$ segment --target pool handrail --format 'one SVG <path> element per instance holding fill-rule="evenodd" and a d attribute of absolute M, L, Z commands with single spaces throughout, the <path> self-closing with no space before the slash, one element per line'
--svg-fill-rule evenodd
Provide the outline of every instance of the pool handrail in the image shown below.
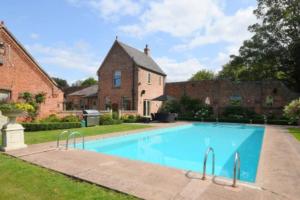
<path fill-rule="evenodd" d="M 212 174 L 214 177 L 215 167 L 215 156 L 214 149 L 211 147 L 209 147 L 206 152 L 205 154 L 203 166 L 203 173 L 202 180 L 205 180 L 206 178 L 206 165 L 208 156 L 211 151 L 212 153 Z"/>
<path fill-rule="evenodd" d="M 69 142 L 69 140 L 72 136 L 73 138 L 73 146 L 75 149 L 76 145 L 76 135 L 77 135 L 81 136 L 82 140 L 82 149 L 85 149 L 85 139 L 83 134 L 77 131 L 73 131 L 75 132 L 70 133 L 67 138 L 66 145 L 66 150 L 68 150 Z"/>
<path fill-rule="evenodd" d="M 70 132 L 69 130 L 65 130 L 63 131 L 58 135 L 57 140 L 57 148 L 59 148 L 60 144 L 60 140 L 62 136 Z"/>
<path fill-rule="evenodd" d="M 237 184 L 237 179 L 240 179 L 240 155 L 238 151 L 235 154 L 234 166 L 233 173 L 233 182 L 232 187 L 237 187 L 236 182 Z M 238 171 L 238 177 L 237 174 L 237 169 Z"/>

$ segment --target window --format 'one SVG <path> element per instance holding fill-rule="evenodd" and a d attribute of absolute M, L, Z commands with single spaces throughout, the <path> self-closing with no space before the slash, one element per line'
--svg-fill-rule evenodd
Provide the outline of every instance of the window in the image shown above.
<path fill-rule="evenodd" d="M 159 85 L 163 84 L 162 83 L 162 78 L 163 77 L 159 76 Z"/>
<path fill-rule="evenodd" d="M 151 73 L 148 73 L 147 81 L 149 85 L 150 83 L 151 85 Z"/>
<path fill-rule="evenodd" d="M 150 101 L 148 100 L 144 100 L 143 111 L 144 116 L 150 116 Z"/>
<path fill-rule="evenodd" d="M 131 110 L 131 99 L 127 97 L 122 97 L 122 109 L 125 110 Z"/>
<path fill-rule="evenodd" d="M 114 87 L 120 87 L 121 85 L 121 71 L 117 70 L 119 71 L 115 71 L 114 73 L 113 82 Z"/>
<path fill-rule="evenodd" d="M 234 106 L 238 106 L 241 105 L 242 101 L 242 97 L 237 95 L 238 96 L 231 96 L 230 99 L 230 104 Z"/>
<path fill-rule="evenodd" d="M 11 92 L 8 90 L 1 90 L 0 88 L 0 102 L 6 102 L 10 100 L 11 96 Z"/>

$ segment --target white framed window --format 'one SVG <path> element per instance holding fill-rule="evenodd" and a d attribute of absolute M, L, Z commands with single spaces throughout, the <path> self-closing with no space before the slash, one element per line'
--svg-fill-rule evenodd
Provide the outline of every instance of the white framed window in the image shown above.
<path fill-rule="evenodd" d="M 143 115 L 146 116 L 150 116 L 150 101 L 148 100 L 144 100 L 143 105 Z"/>
<path fill-rule="evenodd" d="M 151 84 L 151 73 L 149 72 L 147 76 L 147 83 L 150 84 Z"/>
<path fill-rule="evenodd" d="M 121 87 L 121 72 L 122 71 L 118 70 L 114 72 L 113 81 L 113 86 L 116 87 Z"/>

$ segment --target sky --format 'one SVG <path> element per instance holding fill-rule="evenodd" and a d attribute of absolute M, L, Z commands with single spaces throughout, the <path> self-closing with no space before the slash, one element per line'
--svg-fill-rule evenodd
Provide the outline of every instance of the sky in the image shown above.
<path fill-rule="evenodd" d="M 117 37 L 121 41 L 142 51 L 147 43 L 151 50 L 151 56 L 167 74 L 167 81 L 185 81 L 202 68 L 218 72 L 229 59 L 229 55 L 238 53 L 239 48 L 245 39 L 250 38 L 252 34 L 247 30 L 249 25 L 254 24 L 257 20 L 253 13 L 257 3 L 256 0 L 50 0 L 46 1 L 36 0 L 1 0 L 0 11 L 0 20 L 3 20 L 8 28 L 33 56 L 47 73 L 54 77 L 66 79 L 70 83 L 90 77 L 96 77 L 96 72 Z"/>

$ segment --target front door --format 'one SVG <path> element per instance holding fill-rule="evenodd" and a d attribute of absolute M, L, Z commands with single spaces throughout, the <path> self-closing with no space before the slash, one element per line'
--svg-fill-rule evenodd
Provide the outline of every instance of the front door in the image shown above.
<path fill-rule="evenodd" d="M 150 101 L 148 100 L 144 100 L 143 107 L 143 112 L 144 116 L 150 116 Z"/>

